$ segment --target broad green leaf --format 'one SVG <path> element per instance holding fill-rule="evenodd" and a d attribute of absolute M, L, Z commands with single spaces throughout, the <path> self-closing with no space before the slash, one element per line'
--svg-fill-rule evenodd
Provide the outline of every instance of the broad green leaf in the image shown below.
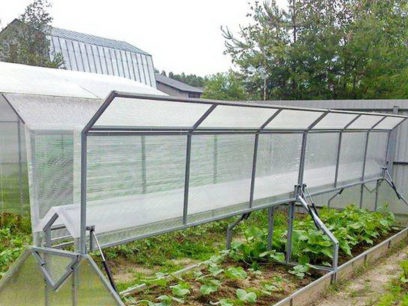
<path fill-rule="evenodd" d="M 255 303 L 257 299 L 257 297 L 256 293 L 252 292 L 248 292 L 242 289 L 237 289 L 236 294 L 239 300 L 244 302 Z"/>

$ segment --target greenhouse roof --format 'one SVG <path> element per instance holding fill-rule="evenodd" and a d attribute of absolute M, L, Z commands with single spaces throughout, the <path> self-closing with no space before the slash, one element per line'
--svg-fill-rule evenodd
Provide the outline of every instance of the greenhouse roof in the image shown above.
<path fill-rule="evenodd" d="M 250 103 L 184 99 L 168 97 L 163 97 L 144 95 L 135 95 L 126 93 L 114 92 L 104 103 L 87 126 L 87 130 L 100 131 L 113 130 L 130 131 L 145 130 L 152 131 L 156 130 L 181 132 L 234 131 L 263 132 L 289 130 L 295 131 L 318 130 L 391 130 L 404 121 L 407 117 L 395 115 L 338 111 L 323 109 L 316 109 L 289 107 Z"/>
<path fill-rule="evenodd" d="M 141 94 L 165 95 L 163 93 L 151 87 L 125 78 L 89 73 L 71 71 L 0 62 L 0 92 L 5 100 L 12 106 L 23 122 L 33 129 L 64 129 L 81 128 L 85 125 L 112 90 L 124 90 Z M 0 102 L 0 110 L 3 108 Z M 0 114 L 0 118 L 6 117 Z"/>
<path fill-rule="evenodd" d="M 52 96 L 60 96 L 105 99 L 112 90 L 119 90 L 145 94 L 166 95 L 159 91 L 142 83 L 119 77 L 90 73 L 40 67 L 0 62 L 0 93 L 9 93 L 32 94 Z"/>

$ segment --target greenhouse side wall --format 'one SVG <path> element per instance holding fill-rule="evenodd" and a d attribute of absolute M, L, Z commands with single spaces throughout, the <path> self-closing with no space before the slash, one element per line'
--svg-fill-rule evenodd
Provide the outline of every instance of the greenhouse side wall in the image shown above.
<path fill-rule="evenodd" d="M 6 101 L 4 97 L 0 96 L 0 213 L 11 213 L 20 215 L 29 214 L 29 208 L 28 179 L 27 170 L 27 158 L 24 131 L 24 125 Z"/>
<path fill-rule="evenodd" d="M 265 104 L 305 107 L 311 107 L 337 109 L 353 111 L 391 113 L 408 116 L 408 100 L 399 99 L 397 100 L 387 99 L 389 100 L 345 100 L 299 101 L 266 101 Z M 391 172 L 393 180 L 402 195 L 406 198 L 408 198 L 408 122 L 404 122 L 394 130 L 394 140 L 395 145 L 392 149 L 390 153 Z M 408 208 L 395 194 L 394 190 L 383 181 L 379 189 L 378 202 L 380 206 L 388 205 L 395 214 L 408 216 Z M 351 203 L 359 204 L 360 198 L 360 187 L 354 187 L 331 200 L 331 204 L 335 206 L 342 207 Z M 374 182 L 366 187 L 363 192 L 363 206 L 369 208 L 373 206 L 371 199 L 375 197 L 375 193 Z M 335 193 L 328 194 L 314 197 L 315 203 L 319 203 L 327 204 L 327 202 Z M 408 217 L 402 218 L 408 221 Z"/>

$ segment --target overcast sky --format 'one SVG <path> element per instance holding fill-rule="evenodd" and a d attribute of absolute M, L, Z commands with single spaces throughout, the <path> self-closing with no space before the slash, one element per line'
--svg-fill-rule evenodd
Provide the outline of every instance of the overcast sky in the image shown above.
<path fill-rule="evenodd" d="M 160 70 L 172 71 L 176 73 L 184 72 L 188 74 L 206 75 L 226 71 L 231 67 L 231 61 L 229 57 L 223 54 L 225 48 L 220 26 L 227 26 L 234 31 L 238 31 L 240 25 L 248 24 L 249 20 L 246 15 L 249 11 L 249 1 L 253 4 L 254 0 L 109 0 L 48 0 L 52 5 L 50 11 L 54 19 L 53 26 L 99 36 L 126 41 L 147 52 L 152 54 L 155 67 Z M 0 12 L 1 28 L 5 27 L 9 22 L 23 13 L 25 8 L 33 0 L 0 0 Z M 285 0 L 278 0 L 278 3 L 285 3 Z"/>

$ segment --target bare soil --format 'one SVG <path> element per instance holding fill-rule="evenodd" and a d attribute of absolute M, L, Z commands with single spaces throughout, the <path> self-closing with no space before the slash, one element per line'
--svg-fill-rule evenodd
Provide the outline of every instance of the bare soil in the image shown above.
<path fill-rule="evenodd" d="M 399 249 L 393 254 L 382 259 L 376 263 L 368 267 L 362 274 L 343 285 L 338 287 L 335 293 L 314 304 L 316 306 L 364 306 L 375 305 L 376 303 L 386 291 L 386 287 L 391 279 L 398 276 L 400 270 L 399 263 L 403 260 L 408 258 L 408 246 L 406 246 L 402 249 Z"/>

